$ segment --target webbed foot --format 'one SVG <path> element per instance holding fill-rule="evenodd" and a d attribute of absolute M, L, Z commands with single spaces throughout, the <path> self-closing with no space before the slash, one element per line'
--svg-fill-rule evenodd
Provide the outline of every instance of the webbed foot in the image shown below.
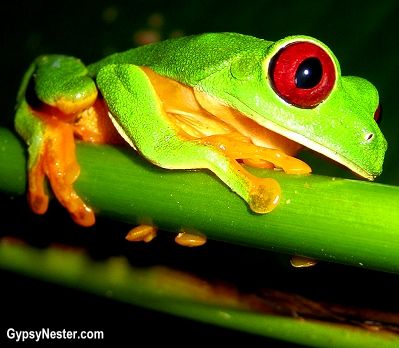
<path fill-rule="evenodd" d="M 48 178 L 54 194 L 59 201 L 70 213 L 74 221 L 83 226 L 92 226 L 95 222 L 94 212 L 82 200 L 73 188 L 73 185 L 79 174 L 80 168 L 75 155 L 75 144 L 72 125 L 52 120 L 52 124 L 47 124 L 44 133 L 42 141 L 40 145 L 40 152 L 37 154 L 36 159 L 29 169 L 29 179 L 28 200 L 33 211 L 38 214 L 43 214 L 47 211 L 49 198 L 45 190 L 45 178 Z"/>

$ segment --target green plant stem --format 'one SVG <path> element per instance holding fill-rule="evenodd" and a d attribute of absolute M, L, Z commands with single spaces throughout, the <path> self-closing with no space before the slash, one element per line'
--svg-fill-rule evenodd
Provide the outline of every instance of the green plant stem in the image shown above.
<path fill-rule="evenodd" d="M 81 174 L 76 184 L 77 191 L 99 213 L 133 224 L 150 222 L 165 230 L 176 232 L 183 228 L 204 233 L 209 238 L 323 260 L 379 270 L 399 273 L 399 187 L 390 186 L 363 181 L 334 178 L 315 175 L 303 176 L 287 175 L 279 171 L 253 170 L 256 175 L 272 177 L 280 182 L 282 189 L 281 201 L 277 208 L 269 214 L 259 215 L 251 213 L 243 200 L 233 193 L 214 176 L 203 171 L 193 172 L 164 170 L 147 163 L 132 150 L 111 147 L 80 144 L 78 148 L 78 158 L 81 165 Z M 25 190 L 23 148 L 10 131 L 1 128 L 0 137 L 0 190 L 15 194 L 21 194 Z"/>
<path fill-rule="evenodd" d="M 163 269 L 155 268 L 142 269 L 133 267 L 122 257 L 110 259 L 105 262 L 95 262 L 83 254 L 54 248 L 43 250 L 36 250 L 28 246 L 0 244 L 0 267 L 66 286 L 76 288 L 117 300 L 147 308 L 224 327 L 313 347 L 359 347 L 363 348 L 386 347 L 399 347 L 399 338 L 395 334 L 369 331 L 351 326 L 320 322 L 318 321 L 264 314 L 247 310 L 235 304 L 223 304 L 223 297 L 219 293 L 220 289 L 209 296 L 205 296 L 192 281 L 190 277 L 186 280 L 167 273 Z M 176 335 L 185 333 L 176 328 Z"/>

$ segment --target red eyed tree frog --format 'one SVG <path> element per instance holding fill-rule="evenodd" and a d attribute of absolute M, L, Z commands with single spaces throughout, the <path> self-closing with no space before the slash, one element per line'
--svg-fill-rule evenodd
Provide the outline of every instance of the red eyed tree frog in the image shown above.
<path fill-rule="evenodd" d="M 278 203 L 281 194 L 279 184 L 273 179 L 255 177 L 245 170 L 242 163 L 257 167 L 280 168 L 289 174 L 304 174 L 312 172 L 308 165 L 293 157 L 303 145 L 342 164 L 361 176 L 371 180 L 380 175 L 387 144 L 376 122 L 379 111 L 379 100 L 376 88 L 365 79 L 341 76 L 339 63 L 328 47 L 316 39 L 306 36 L 292 36 L 273 42 L 234 33 L 214 33 L 172 39 L 143 46 L 112 55 L 86 67 L 79 59 L 61 55 L 48 55 L 37 58 L 26 72 L 19 92 L 15 122 L 17 131 L 29 145 L 29 203 L 34 212 L 41 214 L 47 210 L 48 198 L 43 184 L 47 176 L 57 198 L 79 225 L 90 226 L 95 222 L 93 210 L 86 205 L 74 190 L 73 185 L 79 174 L 79 166 L 75 157 L 75 138 L 96 143 L 118 143 L 122 138 L 143 156 L 155 165 L 170 169 L 208 169 L 246 201 L 253 212 L 261 214 L 271 212 Z"/>

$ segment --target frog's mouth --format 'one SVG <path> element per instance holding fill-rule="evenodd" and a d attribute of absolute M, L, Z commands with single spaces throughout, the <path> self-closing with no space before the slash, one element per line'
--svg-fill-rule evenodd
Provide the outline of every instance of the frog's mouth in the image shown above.
<path fill-rule="evenodd" d="M 298 144 L 316 152 L 334 161 L 339 164 L 344 166 L 361 177 L 372 181 L 382 173 L 382 162 L 380 167 L 372 171 L 367 170 L 361 165 L 334 150 L 319 143 L 311 140 L 304 136 L 296 132 L 290 130 L 264 118 L 251 107 L 247 104 L 243 103 L 238 99 L 231 95 L 229 95 L 235 99 L 238 105 L 241 104 L 242 108 L 237 108 L 242 116 L 250 119 L 263 128 L 273 132 Z M 370 136 L 375 136 L 375 134 L 370 134 Z"/>
<path fill-rule="evenodd" d="M 264 121 L 262 123 L 267 123 L 267 125 L 263 124 L 263 126 L 307 148 L 327 157 L 328 158 L 346 167 L 353 172 L 362 177 L 372 181 L 380 174 L 381 170 L 377 172 L 369 172 L 359 165 L 346 157 L 338 154 L 337 152 L 331 149 L 309 139 L 300 134 L 294 132 L 270 122 Z"/>
<path fill-rule="evenodd" d="M 240 112 L 240 115 L 244 118 L 249 119 L 263 129 L 270 131 L 298 145 L 298 148 L 305 147 L 334 161 L 339 164 L 344 166 L 361 177 L 372 181 L 379 176 L 382 170 L 382 160 L 379 167 L 376 166 L 376 170 L 366 170 L 362 165 L 339 153 L 331 148 L 325 146 L 304 136 L 299 133 L 290 130 L 264 118 L 251 108 L 244 104 L 247 111 L 247 113 Z M 377 135 L 369 133 L 370 138 Z M 252 111 L 248 114 L 248 109 Z"/>

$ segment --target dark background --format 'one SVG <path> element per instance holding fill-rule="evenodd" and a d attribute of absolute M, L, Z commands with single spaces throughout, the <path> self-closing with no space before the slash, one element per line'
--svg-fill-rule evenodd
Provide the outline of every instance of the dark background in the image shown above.
<path fill-rule="evenodd" d="M 154 30 L 163 38 L 179 33 L 190 34 L 218 31 L 233 31 L 260 37 L 273 41 L 292 34 L 304 34 L 316 37 L 327 44 L 339 59 L 343 75 L 355 75 L 364 77 L 374 83 L 379 90 L 384 112 L 381 127 L 388 141 L 389 147 L 380 183 L 399 185 L 399 169 L 397 153 L 399 137 L 397 102 L 397 89 L 399 74 L 398 24 L 399 6 L 396 1 L 253 1 L 237 2 L 208 0 L 194 1 L 74 1 L 17 1 L 2 6 L 0 25 L 1 45 L 0 126 L 12 127 L 16 92 L 24 71 L 37 55 L 49 53 L 59 53 L 77 56 L 85 62 L 90 63 L 110 53 L 128 49 L 137 44 L 137 33 L 144 30 Z M 232 282 L 247 287 L 275 287 L 321 298 L 387 309 L 398 309 L 392 304 L 398 284 L 397 276 L 325 264 L 311 270 L 290 270 L 286 256 L 281 258 L 263 251 L 258 251 L 212 242 L 200 250 L 183 251 L 172 243 L 170 238 L 162 237 L 147 248 L 127 246 L 122 242 L 125 226 L 103 219 L 88 235 L 87 230 L 73 226 L 62 210 L 54 203 L 46 217 L 31 216 L 23 197 L 11 201 L 8 196 L 2 195 L 0 235 L 10 235 L 20 238 L 37 247 L 44 248 L 53 243 L 82 246 L 95 258 L 102 259 L 117 254 L 135 255 L 133 262 L 144 264 L 163 264 Z M 250 346 L 278 343 L 261 338 L 217 328 L 145 310 L 6 272 L 1 272 L 2 322 L 7 327 L 13 326 L 25 329 L 49 326 L 84 329 L 103 329 L 110 340 L 122 338 L 132 346 L 140 340 L 150 342 L 159 337 L 177 343 L 235 341 L 240 338 Z M 353 177 L 349 173 L 311 154 L 303 154 L 318 173 Z M 270 264 L 270 260 L 277 260 L 276 267 L 263 267 Z M 385 284 L 384 292 L 377 284 Z"/>

